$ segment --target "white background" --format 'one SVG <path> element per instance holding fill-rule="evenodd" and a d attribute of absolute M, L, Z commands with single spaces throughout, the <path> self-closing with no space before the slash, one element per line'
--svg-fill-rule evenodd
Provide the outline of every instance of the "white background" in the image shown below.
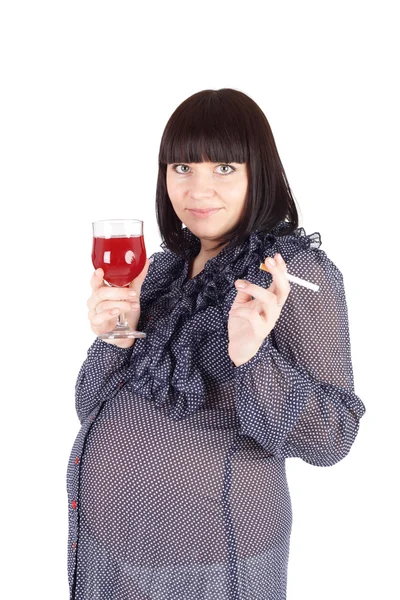
<path fill-rule="evenodd" d="M 147 255 L 159 250 L 160 239 L 155 218 L 155 193 L 159 144 L 168 118 L 184 99 L 202 89 L 236 88 L 254 98 L 268 118 L 307 233 L 321 232 L 322 248 L 343 272 L 348 305 L 356 392 L 368 408 L 355 443 L 346 460 L 330 468 L 316 468 L 294 458 L 286 462 L 294 512 L 288 587 L 288 600 L 386 599 L 398 597 L 399 587 L 395 575 L 398 565 L 399 501 L 394 489 L 399 473 L 398 309 L 399 161 L 398 27 L 394 2 L 254 2 L 139 3 L 116 1 L 22 2 L 15 0 L 0 4 L 1 108 L 0 112 L 2 340 L 2 546 L 3 554 L 2 597 L 9 599 L 35 598 L 67 600 L 67 502 L 65 479 L 68 456 L 80 425 L 74 410 L 74 386 L 78 371 L 94 338 L 87 319 L 86 302 L 90 294 L 92 220 L 110 218 L 138 218 L 144 220 Z"/>

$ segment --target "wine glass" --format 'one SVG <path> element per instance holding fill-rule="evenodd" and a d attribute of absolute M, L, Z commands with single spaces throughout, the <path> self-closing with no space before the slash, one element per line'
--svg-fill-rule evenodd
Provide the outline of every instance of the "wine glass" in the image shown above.
<path fill-rule="evenodd" d="M 128 287 L 130 282 L 142 272 L 146 262 L 146 252 L 143 234 L 143 221 L 132 219 L 112 219 L 93 222 L 93 235 L 92 262 L 95 269 L 102 268 L 104 272 L 104 280 L 107 285 L 117 287 Z M 146 338 L 146 333 L 133 330 L 129 327 L 125 314 L 121 313 L 118 317 L 117 326 L 111 331 L 98 335 L 99 339 Z"/>

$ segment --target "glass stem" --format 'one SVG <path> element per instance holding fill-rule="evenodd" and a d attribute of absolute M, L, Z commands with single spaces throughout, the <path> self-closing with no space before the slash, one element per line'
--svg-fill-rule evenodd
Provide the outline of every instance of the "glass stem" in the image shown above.
<path fill-rule="evenodd" d="M 118 315 L 117 327 L 121 327 L 126 328 L 128 327 L 127 319 L 126 318 L 125 313 L 122 313 Z"/>

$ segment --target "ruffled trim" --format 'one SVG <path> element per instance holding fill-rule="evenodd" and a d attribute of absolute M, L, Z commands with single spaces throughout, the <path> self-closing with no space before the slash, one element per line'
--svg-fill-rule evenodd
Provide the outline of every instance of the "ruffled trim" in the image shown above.
<path fill-rule="evenodd" d="M 204 405 L 211 382 L 205 376 L 194 356 L 194 346 L 206 341 L 207 335 L 222 336 L 223 349 L 228 344 L 227 329 L 228 313 L 237 292 L 234 283 L 240 277 L 265 286 L 265 277 L 270 275 L 260 271 L 259 266 L 266 258 L 280 251 L 286 263 L 297 252 L 311 248 L 320 248 L 321 236 L 317 232 L 307 236 L 303 227 L 288 235 L 285 234 L 286 224 L 281 222 L 269 232 L 255 231 L 239 246 L 233 248 L 229 245 L 224 247 L 219 254 L 207 262 L 202 272 L 192 279 L 187 280 L 189 260 L 200 251 L 200 240 L 186 228 L 184 232 L 187 259 L 179 257 L 161 244 L 164 251 L 155 254 L 141 289 L 141 315 L 137 329 L 146 331 L 147 337 L 143 339 L 138 338 L 135 342 L 126 379 L 132 390 L 154 402 L 157 406 L 168 405 L 168 415 L 175 419 L 181 419 Z M 194 328 L 193 317 L 209 307 L 216 307 L 213 320 L 198 318 Z M 215 316 L 220 321 L 216 327 Z"/>

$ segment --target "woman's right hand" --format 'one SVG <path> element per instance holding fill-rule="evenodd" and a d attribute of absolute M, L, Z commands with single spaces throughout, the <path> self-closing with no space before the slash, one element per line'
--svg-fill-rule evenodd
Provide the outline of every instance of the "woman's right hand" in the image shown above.
<path fill-rule="evenodd" d="M 90 283 L 93 292 L 87 302 L 87 306 L 89 310 L 88 315 L 92 331 L 97 335 L 112 331 L 116 325 L 119 314 L 125 313 L 130 328 L 136 330 L 140 316 L 140 293 L 142 284 L 148 270 L 151 261 L 147 258 L 145 265 L 142 271 L 128 286 L 123 288 L 107 286 L 104 282 L 104 273 L 103 269 L 99 268 L 93 273 Z M 122 348 L 127 348 L 132 346 L 136 339 L 129 339 L 109 340 L 102 340 Z"/>

